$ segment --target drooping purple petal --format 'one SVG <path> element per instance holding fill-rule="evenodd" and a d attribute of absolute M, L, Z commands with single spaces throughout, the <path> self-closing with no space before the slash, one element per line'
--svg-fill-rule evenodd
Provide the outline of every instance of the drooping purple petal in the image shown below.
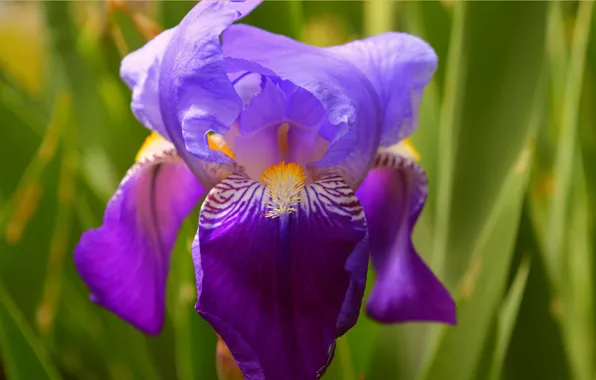
<path fill-rule="evenodd" d="M 382 151 L 377 157 L 375 169 L 372 169 L 356 193 L 363 206 L 366 215 L 369 231 L 372 262 L 377 274 L 377 280 L 367 302 L 367 313 L 373 318 L 384 323 L 415 321 L 433 321 L 456 324 L 456 309 L 455 304 L 449 293 L 423 261 L 416 251 L 411 240 L 411 234 L 425 201 L 427 188 L 426 176 L 420 167 L 405 157 Z"/>
<path fill-rule="evenodd" d="M 381 142 L 381 146 L 389 146 L 408 136 L 416 128 L 418 117 L 418 111 L 423 90 L 430 80 L 437 66 L 437 56 L 431 46 L 420 38 L 404 33 L 388 32 L 365 39 L 355 41 L 339 46 L 330 47 L 329 50 L 344 57 L 352 62 L 362 70 L 371 81 L 380 99 L 383 116 Z"/>
<path fill-rule="evenodd" d="M 247 380 L 279 379 L 300 380 L 315 379 L 318 373 L 322 373 L 332 358 L 335 339 L 353 326 L 357 319 L 366 278 L 368 244 L 364 214 L 350 188 L 338 177 L 329 176 L 303 189 L 301 193 L 302 200 L 296 212 L 275 218 L 265 217 L 266 207 L 263 203 L 266 191 L 263 185 L 241 174 L 232 174 L 210 192 L 201 210 L 198 234 L 193 249 L 198 292 L 197 310 L 215 329 L 229 347 Z"/>
<path fill-rule="evenodd" d="M 161 62 L 166 48 L 176 28 L 172 28 L 161 33 L 139 49 L 125 56 L 121 63 L 120 72 L 121 77 L 127 84 L 132 91 L 132 99 L 131 108 L 138 120 L 148 128 L 158 133 L 162 136 L 168 138 L 162 119 L 159 103 L 158 84 L 158 79 Z"/>
<path fill-rule="evenodd" d="M 339 165 L 334 171 L 341 171 L 350 185 L 356 188 L 372 164 L 380 140 L 381 126 L 381 111 L 379 99 L 369 79 L 352 63 L 340 56 L 320 48 L 303 44 L 283 36 L 272 34 L 250 26 L 241 24 L 231 26 L 222 35 L 224 53 L 227 58 L 243 59 L 254 62 L 274 72 L 281 78 L 289 81 L 314 95 L 321 103 L 327 112 L 330 125 L 334 127 L 335 133 L 329 149 L 323 158 L 314 164 L 314 167 L 323 169 Z M 326 128 L 326 135 L 330 135 L 329 128 Z"/>
<path fill-rule="evenodd" d="M 159 100 L 161 112 L 167 133 L 179 152 L 188 151 L 198 158 L 216 162 L 229 162 L 229 158 L 220 152 L 209 150 L 206 133 L 213 131 L 222 135 L 226 133 L 242 109 L 242 102 L 227 74 L 224 66 L 222 50 L 219 40 L 220 33 L 235 21 L 244 16 L 261 3 L 256 0 L 238 2 L 211 0 L 201 0 L 185 17 L 176 29 L 166 49 L 160 70 L 159 83 Z M 184 156 L 192 169 L 194 165 L 192 157 Z"/>
<path fill-rule="evenodd" d="M 76 248 L 74 257 L 76 268 L 91 292 L 91 299 L 148 334 L 155 334 L 160 331 L 164 321 L 166 282 L 171 252 L 181 223 L 203 194 L 204 189 L 170 145 L 170 150 L 157 152 L 147 149 L 148 156 L 131 168 L 107 206 L 102 227 L 85 232 Z M 163 142 L 157 142 L 157 146 L 161 146 Z"/>

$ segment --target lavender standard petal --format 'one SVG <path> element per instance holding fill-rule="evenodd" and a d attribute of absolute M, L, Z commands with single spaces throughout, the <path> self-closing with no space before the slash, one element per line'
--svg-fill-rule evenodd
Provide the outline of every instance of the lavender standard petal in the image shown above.
<path fill-rule="evenodd" d="M 336 166 L 335 170 L 341 172 L 352 187 L 357 187 L 372 164 L 380 140 L 381 126 L 381 111 L 379 99 L 371 83 L 357 67 L 344 58 L 320 48 L 303 44 L 281 35 L 274 34 L 246 25 L 238 24 L 227 29 L 222 36 L 224 53 L 227 58 L 243 59 L 257 63 L 273 71 L 281 78 L 289 81 L 313 94 L 325 108 L 329 122 L 335 129 L 329 149 L 322 159 L 312 165 L 317 168 L 326 169 Z"/>
<path fill-rule="evenodd" d="M 417 125 L 418 117 L 418 111 L 423 90 L 432 77 L 437 66 L 437 55 L 429 44 L 417 37 L 404 33 L 388 32 L 365 39 L 351 42 L 344 45 L 326 48 L 330 51 L 348 59 L 361 69 L 371 81 L 380 99 L 383 116 L 381 142 L 381 146 L 390 146 L 410 135 Z"/>
<path fill-rule="evenodd" d="M 222 50 L 219 40 L 220 34 L 235 21 L 244 16 L 261 3 L 258 1 L 235 2 L 214 0 L 201 0 L 186 16 L 178 26 L 168 45 L 160 68 L 159 85 L 159 101 L 166 131 L 179 152 L 187 152 L 201 159 L 216 162 L 229 162 L 229 158 L 219 152 L 210 150 L 208 146 L 207 135 L 210 130 L 224 135 L 236 119 L 242 108 L 242 101 L 228 77 L 224 64 Z M 189 155 L 183 155 L 186 161 L 192 169 L 195 160 Z"/>

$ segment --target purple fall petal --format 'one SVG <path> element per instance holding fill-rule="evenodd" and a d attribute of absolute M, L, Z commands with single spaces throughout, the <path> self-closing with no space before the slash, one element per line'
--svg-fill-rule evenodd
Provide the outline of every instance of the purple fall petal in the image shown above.
<path fill-rule="evenodd" d="M 150 162 L 136 164 L 129 172 L 110 201 L 106 209 L 102 227 L 85 232 L 76 248 L 74 258 L 77 270 L 91 291 L 92 300 L 148 334 L 160 333 L 164 320 L 166 283 L 171 251 L 176 239 L 178 230 L 185 217 L 197 203 L 205 191 L 180 158 L 171 150 Z"/>
<path fill-rule="evenodd" d="M 456 324 L 456 306 L 449 293 L 418 255 L 411 241 L 411 234 L 426 199 L 427 184 L 424 172 L 413 162 L 404 157 L 384 151 L 377 156 L 376 168 L 370 172 L 356 193 L 364 209 L 369 229 L 372 262 L 377 274 L 377 280 L 367 302 L 367 313 L 373 318 L 384 323 L 415 321 L 432 321 Z"/>
<path fill-rule="evenodd" d="M 332 358 L 335 339 L 356 323 L 364 288 L 368 258 L 368 245 L 364 215 L 359 203 L 348 186 L 338 177 L 329 176 L 303 189 L 301 193 L 303 200 L 298 207 L 298 211 L 275 218 L 265 217 L 266 207 L 263 203 L 266 192 L 264 185 L 240 174 L 233 174 L 210 192 L 201 210 L 198 234 L 193 249 L 198 292 L 197 310 L 213 326 L 232 352 L 247 380 L 280 379 L 310 380 L 323 372 Z"/>
<path fill-rule="evenodd" d="M 389 146 L 410 135 L 417 125 L 418 111 L 423 90 L 432 77 L 437 66 L 437 56 L 431 46 L 420 38 L 404 33 L 388 32 L 365 39 L 351 42 L 344 45 L 331 47 L 327 49 L 351 61 L 363 71 L 372 83 L 380 99 L 383 117 L 382 125 L 381 146 Z"/>

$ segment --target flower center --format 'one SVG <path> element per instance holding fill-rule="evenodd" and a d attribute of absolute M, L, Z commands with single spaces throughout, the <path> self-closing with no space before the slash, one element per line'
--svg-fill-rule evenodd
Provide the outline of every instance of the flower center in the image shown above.
<path fill-rule="evenodd" d="M 304 170 L 301 166 L 295 163 L 286 163 L 283 161 L 268 168 L 263 172 L 261 181 L 267 186 L 268 195 L 265 201 L 268 211 L 264 216 L 273 218 L 288 214 L 297 210 L 297 206 L 301 199 L 300 194 L 301 190 L 305 186 L 304 181 L 306 177 Z"/>

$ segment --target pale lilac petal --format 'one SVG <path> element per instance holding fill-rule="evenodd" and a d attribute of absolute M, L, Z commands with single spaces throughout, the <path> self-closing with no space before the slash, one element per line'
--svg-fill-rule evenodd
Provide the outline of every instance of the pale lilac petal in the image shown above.
<path fill-rule="evenodd" d="M 327 49 L 351 61 L 362 70 L 373 84 L 381 102 L 383 116 L 381 142 L 381 146 L 390 146 L 410 135 L 416 127 L 418 119 L 418 111 L 423 90 L 432 77 L 437 66 L 437 55 L 429 44 L 417 37 L 404 33 L 388 32 L 365 39 L 351 42 L 344 45 L 331 47 Z"/>
<path fill-rule="evenodd" d="M 242 102 L 227 74 L 219 38 L 221 33 L 235 21 L 244 16 L 261 3 L 258 1 L 235 2 L 212 0 L 203 0 L 189 12 L 176 29 L 168 45 L 160 68 L 159 85 L 159 101 L 166 131 L 171 140 L 180 152 L 187 151 L 201 159 L 217 162 L 230 162 L 229 158 L 220 152 L 210 150 L 208 146 L 207 134 L 211 131 L 224 135 L 236 119 L 242 108 Z M 185 159 L 193 169 L 194 163 L 191 157 L 184 156 Z"/>
<path fill-rule="evenodd" d="M 314 160 L 315 143 L 320 129 L 326 118 L 326 113 L 319 100 L 307 91 L 288 81 L 283 81 L 273 77 L 263 77 L 262 91 L 256 96 L 252 100 L 240 115 L 238 122 L 238 129 L 241 135 L 234 138 L 234 148 L 237 161 L 246 169 L 246 173 L 252 178 L 257 179 L 266 168 L 283 160 L 297 163 L 304 166 Z"/>
<path fill-rule="evenodd" d="M 376 168 L 371 171 L 356 193 L 364 208 L 369 228 L 372 263 L 377 273 L 377 280 L 367 302 L 367 312 L 373 318 L 381 322 L 388 323 L 414 321 L 434 321 L 454 324 L 456 320 L 456 306 L 449 293 L 419 256 L 411 242 L 411 234 L 426 199 L 427 185 L 425 174 L 416 163 L 402 156 L 383 151 L 377 157 Z"/>
<path fill-rule="evenodd" d="M 274 72 L 283 80 L 287 80 L 312 94 L 320 101 L 327 113 L 328 120 L 331 125 L 325 128 L 325 135 L 333 135 L 328 151 L 322 159 L 312 165 L 316 168 L 327 169 L 337 166 L 342 167 L 332 169 L 341 172 L 351 186 L 356 187 L 364 177 L 374 160 L 375 153 L 379 145 L 381 129 L 381 111 L 379 99 L 369 79 L 353 64 L 338 55 L 316 47 L 303 44 L 280 35 L 275 35 L 247 25 L 233 25 L 224 32 L 222 37 L 224 53 L 227 58 L 242 59 L 254 62 Z"/>
<path fill-rule="evenodd" d="M 139 49 L 129 54 L 122 59 L 120 70 L 120 75 L 132 91 L 132 99 L 131 108 L 138 120 L 148 128 L 158 133 L 163 137 L 168 138 L 162 119 L 159 103 L 158 84 L 159 71 L 164 52 L 176 28 L 172 28 L 161 33 Z"/>
<path fill-rule="evenodd" d="M 366 280 L 368 245 L 364 214 L 351 189 L 338 177 L 329 176 L 303 189 L 301 195 L 303 199 L 296 212 L 275 218 L 265 217 L 266 207 L 263 203 L 266 194 L 264 185 L 239 174 L 233 174 L 210 192 L 201 210 L 198 234 L 193 249 L 198 291 L 197 309 L 225 341 L 247 380 L 280 379 L 313 379 L 325 370 L 332 357 L 335 339 L 353 326 L 357 319 Z"/>

